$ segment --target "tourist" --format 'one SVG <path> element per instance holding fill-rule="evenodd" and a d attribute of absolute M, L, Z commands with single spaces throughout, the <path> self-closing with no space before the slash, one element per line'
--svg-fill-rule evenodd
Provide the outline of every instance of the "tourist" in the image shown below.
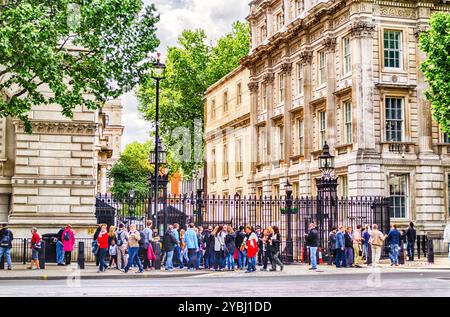
<path fill-rule="evenodd" d="M 410 221 L 408 229 L 406 231 L 406 235 L 407 245 L 406 247 L 408 255 L 408 261 L 414 261 L 414 248 L 416 240 L 416 230 L 414 227 L 414 223 Z"/>
<path fill-rule="evenodd" d="M 262 241 L 260 245 L 262 249 L 261 253 L 262 255 L 262 263 L 263 267 L 259 270 L 263 271 L 267 271 L 267 267 L 270 255 L 269 246 L 270 240 L 270 236 L 268 228 L 264 229 L 262 233 L 262 237 L 261 241 Z"/>
<path fill-rule="evenodd" d="M 213 235 L 212 234 L 213 230 L 213 226 L 208 226 L 208 227 L 203 236 L 203 241 L 205 250 L 204 259 L 204 265 L 205 269 L 208 269 L 213 270 L 214 262 L 214 257 L 215 253 L 214 249 L 215 243 L 215 239 Z"/>
<path fill-rule="evenodd" d="M 360 226 L 359 223 L 356 227 L 356 229 L 353 233 L 352 239 L 353 239 L 354 262 L 354 266 L 357 268 L 361 268 L 360 262 L 361 264 L 362 246 L 362 245 L 361 224 Z"/>
<path fill-rule="evenodd" d="M 258 224 L 256 227 L 255 225 L 255 230 L 254 232 L 256 235 L 258 239 L 258 248 L 257 261 L 257 265 L 260 266 L 262 265 L 262 240 L 263 238 L 261 228 Z"/>
<path fill-rule="evenodd" d="M 146 226 L 142 232 L 144 236 L 141 236 L 141 241 L 143 237 L 145 239 L 144 240 L 141 244 L 140 252 L 144 260 L 143 265 L 143 269 L 145 270 L 149 270 L 151 265 L 150 266 L 150 261 L 148 257 L 149 251 L 148 249 L 151 248 L 152 234 L 153 236 L 152 225 L 152 220 L 147 220 L 146 222 Z"/>
<path fill-rule="evenodd" d="M 98 250 L 98 254 L 99 268 L 97 272 L 100 273 L 105 271 L 107 267 L 105 260 L 106 255 L 108 250 L 108 241 L 109 235 L 107 229 L 107 225 L 102 223 L 101 228 L 97 238 Z"/>
<path fill-rule="evenodd" d="M 195 227 L 194 230 L 197 236 L 197 240 L 199 248 L 198 249 L 196 255 L 196 269 L 199 270 L 203 256 L 203 249 L 204 251 L 202 240 L 203 242 L 202 232 L 203 234 L 203 227 Z"/>
<path fill-rule="evenodd" d="M 247 259 L 248 267 L 246 273 L 256 272 L 256 258 L 258 251 L 258 238 L 256 234 L 249 225 L 245 227 L 245 232 L 246 234 L 241 248 L 246 250 Z"/>
<path fill-rule="evenodd" d="M 269 246 L 271 262 L 272 262 L 272 267 L 269 271 L 276 271 L 276 268 L 277 264 L 280 266 L 280 270 L 283 271 L 284 266 L 282 262 L 279 257 L 280 253 L 281 237 L 280 232 L 278 226 L 274 226 L 271 228 Z"/>
<path fill-rule="evenodd" d="M 188 266 L 187 264 L 188 271 L 194 271 L 196 267 L 197 257 L 197 252 L 199 248 L 198 239 L 197 235 L 194 229 L 194 224 L 189 222 L 188 229 L 185 234 L 184 239 L 185 242 L 188 255 Z"/>
<path fill-rule="evenodd" d="M 397 266 L 399 265 L 398 261 L 399 251 L 399 246 L 401 235 L 400 231 L 397 228 L 396 224 L 393 224 L 390 231 L 389 232 L 385 237 L 388 241 L 390 250 L 389 255 L 391 266 Z"/>
<path fill-rule="evenodd" d="M 316 270 L 317 268 L 317 251 L 319 244 L 318 240 L 319 238 L 318 231 L 315 224 L 311 223 L 309 226 L 309 232 L 306 236 L 306 244 L 310 251 L 311 266 L 310 270 Z"/>
<path fill-rule="evenodd" d="M 179 225 L 178 223 L 174 223 L 172 233 L 177 241 L 174 247 L 174 257 L 178 260 L 179 264 L 179 269 L 183 269 L 183 258 L 182 251 L 180 245 L 180 241 L 179 234 L 178 229 L 179 231 Z"/>
<path fill-rule="evenodd" d="M 2 228 L 0 231 L 0 260 L 3 259 L 3 256 L 6 255 L 7 267 L 8 270 L 12 270 L 11 251 L 13 239 L 13 235 L 12 231 L 8 229 L 8 226 L 5 222 L 3 225 L 2 223 Z"/>
<path fill-rule="evenodd" d="M 448 223 L 445 228 L 444 231 L 444 237 L 443 241 L 448 243 L 448 260 L 450 263 L 450 223 Z"/>
<path fill-rule="evenodd" d="M 224 269 L 223 261 L 224 257 L 225 249 L 225 238 L 226 234 L 223 231 L 223 226 L 221 225 L 215 228 L 212 234 L 214 237 L 214 253 L 215 251 L 214 260 L 214 269 L 216 270 L 223 271 Z"/>
<path fill-rule="evenodd" d="M 364 263 L 368 264 L 369 256 L 369 243 L 371 231 L 370 229 L 370 225 L 368 224 L 366 224 L 363 232 L 362 235 L 363 251 L 365 259 L 366 262 Z"/>
<path fill-rule="evenodd" d="M 329 248 L 328 265 L 332 265 L 336 260 L 336 252 L 337 254 L 336 247 L 336 236 L 337 228 L 335 227 L 333 227 L 329 234 L 328 245 Z"/>
<path fill-rule="evenodd" d="M 92 243 L 92 252 L 95 256 L 96 264 L 96 266 L 99 266 L 99 259 L 98 255 L 99 251 L 98 242 L 98 236 L 100 232 L 103 225 L 104 224 L 99 224 L 97 227 L 95 232 L 94 233 Z M 62 240 L 62 231 L 61 233 L 61 242 Z"/>
<path fill-rule="evenodd" d="M 188 254 L 188 250 L 186 246 L 185 237 L 186 231 L 183 229 L 181 229 L 179 233 L 180 246 L 181 258 L 183 265 L 184 268 L 184 264 L 188 265 L 189 261 Z M 179 268 L 182 269 L 182 267 Z"/>
<path fill-rule="evenodd" d="M 173 232 L 174 230 L 173 226 L 169 225 L 167 230 L 164 235 L 163 240 L 163 247 L 165 255 L 165 270 L 171 272 L 173 271 L 173 257 L 174 253 L 175 245 L 177 245 L 177 241 L 175 236 Z"/>
<path fill-rule="evenodd" d="M 117 268 L 121 270 L 125 268 L 128 263 L 127 257 L 128 239 L 128 233 L 123 223 L 119 223 L 119 229 L 117 232 L 117 239 L 116 243 L 117 247 Z"/>
<path fill-rule="evenodd" d="M 32 252 L 31 257 L 31 262 L 30 267 L 27 268 L 31 270 L 32 270 L 35 263 L 36 265 L 36 270 L 39 270 L 40 268 L 39 258 L 39 254 L 42 248 L 41 243 L 41 238 L 37 231 L 37 228 L 33 227 L 31 231 L 32 236 L 31 241 L 31 248 Z"/>
<path fill-rule="evenodd" d="M 339 230 L 336 234 L 336 263 L 335 263 L 337 268 L 343 267 L 345 268 L 346 267 L 345 248 L 344 228 L 343 226 L 339 226 Z"/>
<path fill-rule="evenodd" d="M 68 265 L 72 264 L 71 263 L 71 255 L 74 248 L 75 241 L 75 237 L 74 233 L 70 224 L 68 224 L 62 234 L 62 236 L 64 251 L 65 264 Z"/>
<path fill-rule="evenodd" d="M 63 266 L 65 265 L 64 260 L 64 250 L 63 237 L 63 233 L 65 229 L 64 227 L 61 227 L 56 236 L 54 240 L 54 241 L 56 248 L 56 258 L 57 266 Z"/>
<path fill-rule="evenodd" d="M 241 247 L 243 243 L 245 236 L 244 226 L 240 226 L 238 231 L 236 235 L 235 244 L 237 248 L 238 252 L 238 257 L 237 261 L 239 270 L 243 270 L 245 268 L 246 264 L 246 249 L 244 248 L 242 249 Z"/>
<path fill-rule="evenodd" d="M 112 268 L 114 264 L 116 270 L 118 268 L 117 263 L 117 249 L 116 240 L 114 239 L 112 239 L 109 246 L 109 253 L 110 257 L 109 268 Z"/>
<path fill-rule="evenodd" d="M 378 229 L 378 225 L 374 224 L 372 227 L 371 235 L 370 236 L 369 243 L 371 247 L 372 253 L 372 266 L 374 267 L 378 266 L 379 261 L 381 257 L 381 252 L 382 248 L 384 245 L 385 236 Z"/>
<path fill-rule="evenodd" d="M 225 237 L 226 252 L 227 266 L 228 271 L 234 271 L 235 267 L 235 262 L 234 257 L 236 249 L 236 244 L 235 239 L 236 241 L 236 234 L 231 226 L 227 226 L 227 234 Z"/>
<path fill-rule="evenodd" d="M 139 242 L 141 238 L 140 232 L 136 230 L 136 225 L 131 223 L 130 227 L 128 239 L 128 255 L 129 253 L 128 263 L 126 267 L 125 267 L 123 271 L 124 273 L 128 273 L 129 270 L 132 264 L 136 261 L 139 271 L 135 273 L 143 273 L 143 270 L 141 261 L 138 254 L 139 250 Z"/>
<path fill-rule="evenodd" d="M 354 258 L 353 251 L 353 246 L 352 231 L 352 227 L 347 227 L 346 231 L 344 235 L 345 252 L 346 264 L 347 264 L 346 267 L 352 267 L 353 265 L 353 256 Z"/>

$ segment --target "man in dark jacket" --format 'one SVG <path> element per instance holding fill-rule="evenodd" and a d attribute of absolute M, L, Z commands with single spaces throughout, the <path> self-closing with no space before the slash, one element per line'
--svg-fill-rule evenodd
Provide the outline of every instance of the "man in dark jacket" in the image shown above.
<path fill-rule="evenodd" d="M 399 246 L 401 235 L 400 231 L 398 230 L 396 225 L 394 224 L 386 237 L 388 239 L 389 243 L 390 251 L 389 255 L 391 263 L 391 266 L 396 265 L 394 266 L 398 266 L 398 260 Z"/>
<path fill-rule="evenodd" d="M 414 227 L 414 223 L 412 222 L 410 222 L 409 227 L 406 232 L 407 245 L 408 261 L 414 261 L 414 247 L 416 240 L 416 230 Z"/>
<path fill-rule="evenodd" d="M 244 226 L 240 226 L 236 236 L 236 241 L 235 239 L 236 246 L 238 249 L 238 268 L 239 270 L 243 270 L 246 266 L 246 251 L 245 249 L 241 250 L 241 247 L 243 243 L 245 236 Z"/>
<path fill-rule="evenodd" d="M 163 240 L 163 247 L 166 254 L 165 269 L 170 272 L 174 271 L 173 270 L 173 261 L 174 249 L 175 245 L 177 242 L 177 240 L 172 231 L 173 231 L 173 226 L 169 224 L 168 229 L 164 235 Z"/>
<path fill-rule="evenodd" d="M 335 262 L 336 258 L 336 236 L 337 228 L 335 227 L 334 226 L 329 234 L 329 250 L 328 265 L 332 265 Z"/>
<path fill-rule="evenodd" d="M 214 236 L 211 234 L 213 230 L 212 226 L 208 226 L 207 230 L 205 230 L 203 237 L 203 242 L 205 245 L 204 265 L 205 269 L 212 269 L 214 264 L 214 256 L 215 252 L 214 251 Z"/>
<path fill-rule="evenodd" d="M 12 247 L 13 237 L 13 233 L 7 228 L 7 224 L 2 224 L 2 228 L 0 231 L 0 260 L 3 259 L 4 254 L 6 254 L 6 259 L 8 267 L 8 271 L 12 269 L 11 259 L 11 255 L 10 252 Z"/>
<path fill-rule="evenodd" d="M 310 252 L 311 266 L 310 270 L 316 270 L 317 268 L 317 249 L 319 245 L 318 238 L 319 238 L 318 234 L 318 230 L 316 229 L 316 225 L 312 222 L 309 226 L 309 232 L 306 236 L 306 244 L 308 248 L 309 246 Z"/>

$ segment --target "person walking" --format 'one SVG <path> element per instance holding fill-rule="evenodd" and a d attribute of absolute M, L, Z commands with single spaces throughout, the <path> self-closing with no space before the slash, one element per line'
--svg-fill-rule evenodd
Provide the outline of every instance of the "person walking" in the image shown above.
<path fill-rule="evenodd" d="M 269 235 L 270 233 L 269 248 L 272 267 L 269 271 L 276 271 L 277 263 L 280 267 L 280 271 L 283 271 L 284 267 L 283 263 L 282 262 L 279 257 L 280 253 L 281 239 L 280 231 L 278 227 L 279 226 L 274 226 L 270 228 Z"/>
<path fill-rule="evenodd" d="M 117 266 L 119 270 L 121 270 L 125 268 L 128 263 L 127 257 L 128 239 L 128 233 L 123 223 L 121 223 L 120 222 L 118 231 L 116 232 L 117 238 L 116 244 L 117 246 Z"/>
<path fill-rule="evenodd" d="M 7 268 L 8 270 L 12 270 L 11 252 L 13 239 L 13 234 L 12 232 L 9 228 L 8 230 L 8 226 L 6 223 L 2 224 L 2 228 L 0 231 L 0 261 L 5 256 L 6 256 Z"/>
<path fill-rule="evenodd" d="M 246 236 L 245 236 L 242 247 L 240 248 L 246 249 L 247 260 L 248 266 L 246 273 L 256 272 L 256 259 L 258 252 L 258 238 L 256 234 L 253 229 L 249 226 L 246 226 L 245 229 Z"/>
<path fill-rule="evenodd" d="M 336 260 L 336 252 L 337 254 L 336 247 L 336 236 L 337 228 L 335 227 L 333 227 L 329 234 L 328 244 L 329 250 L 328 265 L 332 265 Z"/>
<path fill-rule="evenodd" d="M 197 251 L 196 258 L 196 267 L 194 267 L 198 270 L 200 270 L 201 263 L 203 258 L 203 249 L 204 251 L 202 240 L 203 239 L 202 235 L 203 231 L 203 227 L 193 228 L 197 236 L 198 245 L 199 247 Z"/>
<path fill-rule="evenodd" d="M 261 271 L 267 271 L 267 266 L 269 261 L 270 255 L 269 246 L 270 240 L 270 236 L 268 228 L 267 228 L 263 230 L 261 242 L 260 247 L 261 245 L 262 251 L 262 262 L 263 268 L 262 266 Z"/>
<path fill-rule="evenodd" d="M 388 241 L 390 249 L 389 255 L 391 264 L 391 266 L 397 266 L 399 265 L 398 261 L 399 253 L 399 245 L 401 238 L 401 234 L 399 230 L 397 228 L 396 224 L 393 224 L 390 231 L 389 232 L 385 237 Z"/>
<path fill-rule="evenodd" d="M 212 226 L 208 226 L 203 235 L 203 244 L 205 249 L 204 258 L 204 268 L 207 269 L 213 269 L 214 261 L 214 237 L 212 234 L 213 230 Z"/>
<path fill-rule="evenodd" d="M 260 266 L 262 265 L 262 249 L 263 251 L 262 243 L 263 235 L 261 227 L 258 225 L 256 225 L 254 231 L 258 239 L 258 246 L 257 261 L 257 265 Z"/>
<path fill-rule="evenodd" d="M 132 264 L 136 261 L 139 271 L 135 273 L 143 273 L 143 269 L 141 261 L 138 254 L 139 250 L 139 242 L 141 238 L 140 232 L 136 230 L 136 225 L 131 223 L 130 228 L 128 240 L 128 247 L 129 257 L 127 266 L 125 267 L 123 271 L 124 273 L 128 273 L 129 270 Z"/>
<path fill-rule="evenodd" d="M 40 270 L 39 255 L 40 252 L 42 248 L 41 243 L 41 238 L 39 234 L 38 233 L 37 228 L 33 227 L 31 230 L 32 237 L 31 240 L 31 250 L 32 250 L 30 267 L 27 268 L 31 270 L 32 270 L 34 265 L 35 263 L 36 265 L 36 270 Z"/>
<path fill-rule="evenodd" d="M 98 250 L 98 254 L 99 268 L 97 272 L 99 273 L 103 272 L 107 269 L 107 265 L 105 261 L 106 256 L 108 251 L 108 243 L 109 235 L 107 229 L 107 225 L 102 223 L 100 231 L 97 238 Z"/>
<path fill-rule="evenodd" d="M 346 267 L 353 267 L 353 245 L 352 232 L 352 228 L 348 226 L 344 235 L 345 251 L 346 265 L 347 263 Z"/>
<path fill-rule="evenodd" d="M 75 240 L 75 236 L 73 230 L 72 232 L 72 227 L 69 223 L 65 228 L 62 234 L 62 240 L 64 249 L 64 253 L 65 265 L 70 265 L 71 263 L 71 255 L 74 248 Z"/>
<path fill-rule="evenodd" d="M 361 268 L 361 264 L 362 246 L 362 245 L 361 225 L 357 224 L 356 229 L 353 233 L 352 239 L 353 245 L 354 262 L 354 266 L 357 268 Z"/>
<path fill-rule="evenodd" d="M 226 234 L 223 231 L 223 226 L 221 225 L 215 228 L 213 232 L 214 240 L 214 253 L 215 251 L 214 260 L 214 270 L 223 271 L 224 269 L 223 261 L 224 257 L 225 249 L 225 238 Z"/>
<path fill-rule="evenodd" d="M 344 267 L 345 269 L 346 265 L 345 248 L 344 228 L 343 226 L 339 226 L 339 230 L 336 234 L 336 261 L 335 263 L 337 268 Z"/>
<path fill-rule="evenodd" d="M 414 223 L 410 221 L 408 229 L 406 231 L 406 240 L 407 246 L 406 246 L 408 257 L 408 261 L 414 261 L 414 248 L 416 240 L 417 234 L 416 235 L 416 230 L 414 227 Z"/>
<path fill-rule="evenodd" d="M 142 232 L 141 239 L 140 253 L 144 261 L 143 262 L 143 269 L 145 270 L 149 270 L 150 266 L 150 261 L 148 257 L 149 248 L 152 240 L 153 231 L 152 230 L 152 220 L 147 220 L 146 222 L 146 226 L 143 230 Z"/>
<path fill-rule="evenodd" d="M 172 225 L 169 225 L 167 230 L 164 235 L 163 240 L 163 248 L 166 255 L 165 264 L 165 270 L 171 272 L 173 271 L 173 260 L 175 245 L 178 243 L 174 234 L 174 229 Z"/>
<path fill-rule="evenodd" d="M 316 229 L 316 225 L 312 222 L 309 226 L 309 232 L 306 236 L 306 244 L 310 251 L 311 266 L 310 270 L 316 270 L 317 268 L 317 250 L 319 245 L 318 238 L 319 238 L 318 234 L 318 230 Z"/>
<path fill-rule="evenodd" d="M 241 247 L 243 244 L 245 237 L 245 235 L 244 226 L 240 226 L 238 231 L 236 235 L 235 243 L 238 250 L 238 261 L 237 259 L 238 265 L 238 270 L 242 270 L 245 268 L 246 264 L 246 249 Z"/>
<path fill-rule="evenodd" d="M 65 265 L 64 256 L 63 234 L 63 233 L 65 229 L 64 227 L 61 227 L 53 241 L 54 241 L 56 248 L 56 258 L 57 266 L 63 266 Z"/>
<path fill-rule="evenodd" d="M 197 235 L 194 229 L 194 223 L 189 223 L 188 228 L 188 229 L 185 234 L 184 239 L 186 244 L 186 248 L 188 253 L 188 266 L 187 264 L 188 271 L 194 271 L 196 267 L 197 257 L 197 251 L 199 250 L 198 239 Z"/>
<path fill-rule="evenodd" d="M 378 266 L 380 258 L 381 258 L 381 252 L 383 245 L 384 247 L 385 236 L 378 230 L 378 226 L 377 224 L 373 224 L 369 242 L 372 252 L 372 265 L 373 267 Z"/>
<path fill-rule="evenodd" d="M 363 253 L 365 260 L 365 264 L 368 264 L 369 256 L 369 243 L 371 231 L 370 229 L 370 225 L 366 223 L 365 227 L 364 232 L 363 230 L 362 237 Z"/>
<path fill-rule="evenodd" d="M 228 271 L 234 271 L 235 267 L 235 263 L 234 256 L 236 249 L 236 241 L 235 243 L 236 238 L 236 234 L 231 226 L 227 226 L 227 234 L 225 237 L 226 252 L 227 258 L 227 267 Z"/>
<path fill-rule="evenodd" d="M 189 262 L 188 254 L 188 250 L 186 246 L 185 237 L 186 231 L 183 229 L 181 229 L 179 233 L 180 246 L 182 259 L 183 263 L 183 268 L 185 264 L 187 266 Z"/>
<path fill-rule="evenodd" d="M 174 257 L 178 260 L 179 264 L 179 269 L 183 269 L 184 268 L 183 261 L 183 256 L 180 244 L 180 239 L 178 229 L 179 231 L 179 225 L 178 223 L 174 223 L 172 233 L 176 239 L 177 242 L 176 243 L 174 247 Z"/>

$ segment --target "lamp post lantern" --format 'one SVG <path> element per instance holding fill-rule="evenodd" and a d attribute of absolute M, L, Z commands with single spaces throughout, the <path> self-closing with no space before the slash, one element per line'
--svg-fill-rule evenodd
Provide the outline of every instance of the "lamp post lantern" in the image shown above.
<path fill-rule="evenodd" d="M 161 143 L 159 139 L 159 103 L 160 85 L 160 81 L 165 78 L 165 73 L 166 65 L 160 62 L 160 54 L 158 54 L 157 60 L 152 66 L 151 77 L 155 80 L 156 84 L 156 99 L 155 132 L 155 149 L 150 158 L 151 163 L 155 165 L 154 174 L 155 195 L 154 200 L 155 224 L 155 228 L 158 228 L 158 216 L 157 218 L 159 186 L 158 182 L 159 174 L 159 165 L 165 164 L 166 155 L 162 148 Z M 160 232 L 159 235 L 164 234 Z"/>
<path fill-rule="evenodd" d="M 288 179 L 284 187 L 286 195 L 286 201 L 287 225 L 287 232 L 286 249 L 286 253 L 287 263 L 293 263 L 293 249 L 292 228 L 292 205 L 293 201 L 292 196 L 292 184 L 291 184 Z"/>

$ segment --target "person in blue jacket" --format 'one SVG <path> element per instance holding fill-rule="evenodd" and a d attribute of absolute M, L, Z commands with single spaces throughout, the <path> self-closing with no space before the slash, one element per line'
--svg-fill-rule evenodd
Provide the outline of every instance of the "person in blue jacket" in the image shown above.
<path fill-rule="evenodd" d="M 339 226 L 339 230 L 336 234 L 336 263 L 335 263 L 337 268 L 342 267 L 346 267 L 345 246 L 345 241 L 344 237 L 345 231 L 344 226 Z"/>
<path fill-rule="evenodd" d="M 399 244 L 401 236 L 401 234 L 396 225 L 394 224 L 386 237 L 388 240 L 390 248 L 390 252 L 389 256 L 390 258 L 391 266 L 398 266 Z"/>
<path fill-rule="evenodd" d="M 185 239 L 186 247 L 188 250 L 188 256 L 189 260 L 188 265 L 188 270 L 190 271 L 194 271 L 196 264 L 197 252 L 199 249 L 198 238 L 196 233 L 194 229 L 194 224 L 189 222 L 188 229 L 185 234 Z"/>

